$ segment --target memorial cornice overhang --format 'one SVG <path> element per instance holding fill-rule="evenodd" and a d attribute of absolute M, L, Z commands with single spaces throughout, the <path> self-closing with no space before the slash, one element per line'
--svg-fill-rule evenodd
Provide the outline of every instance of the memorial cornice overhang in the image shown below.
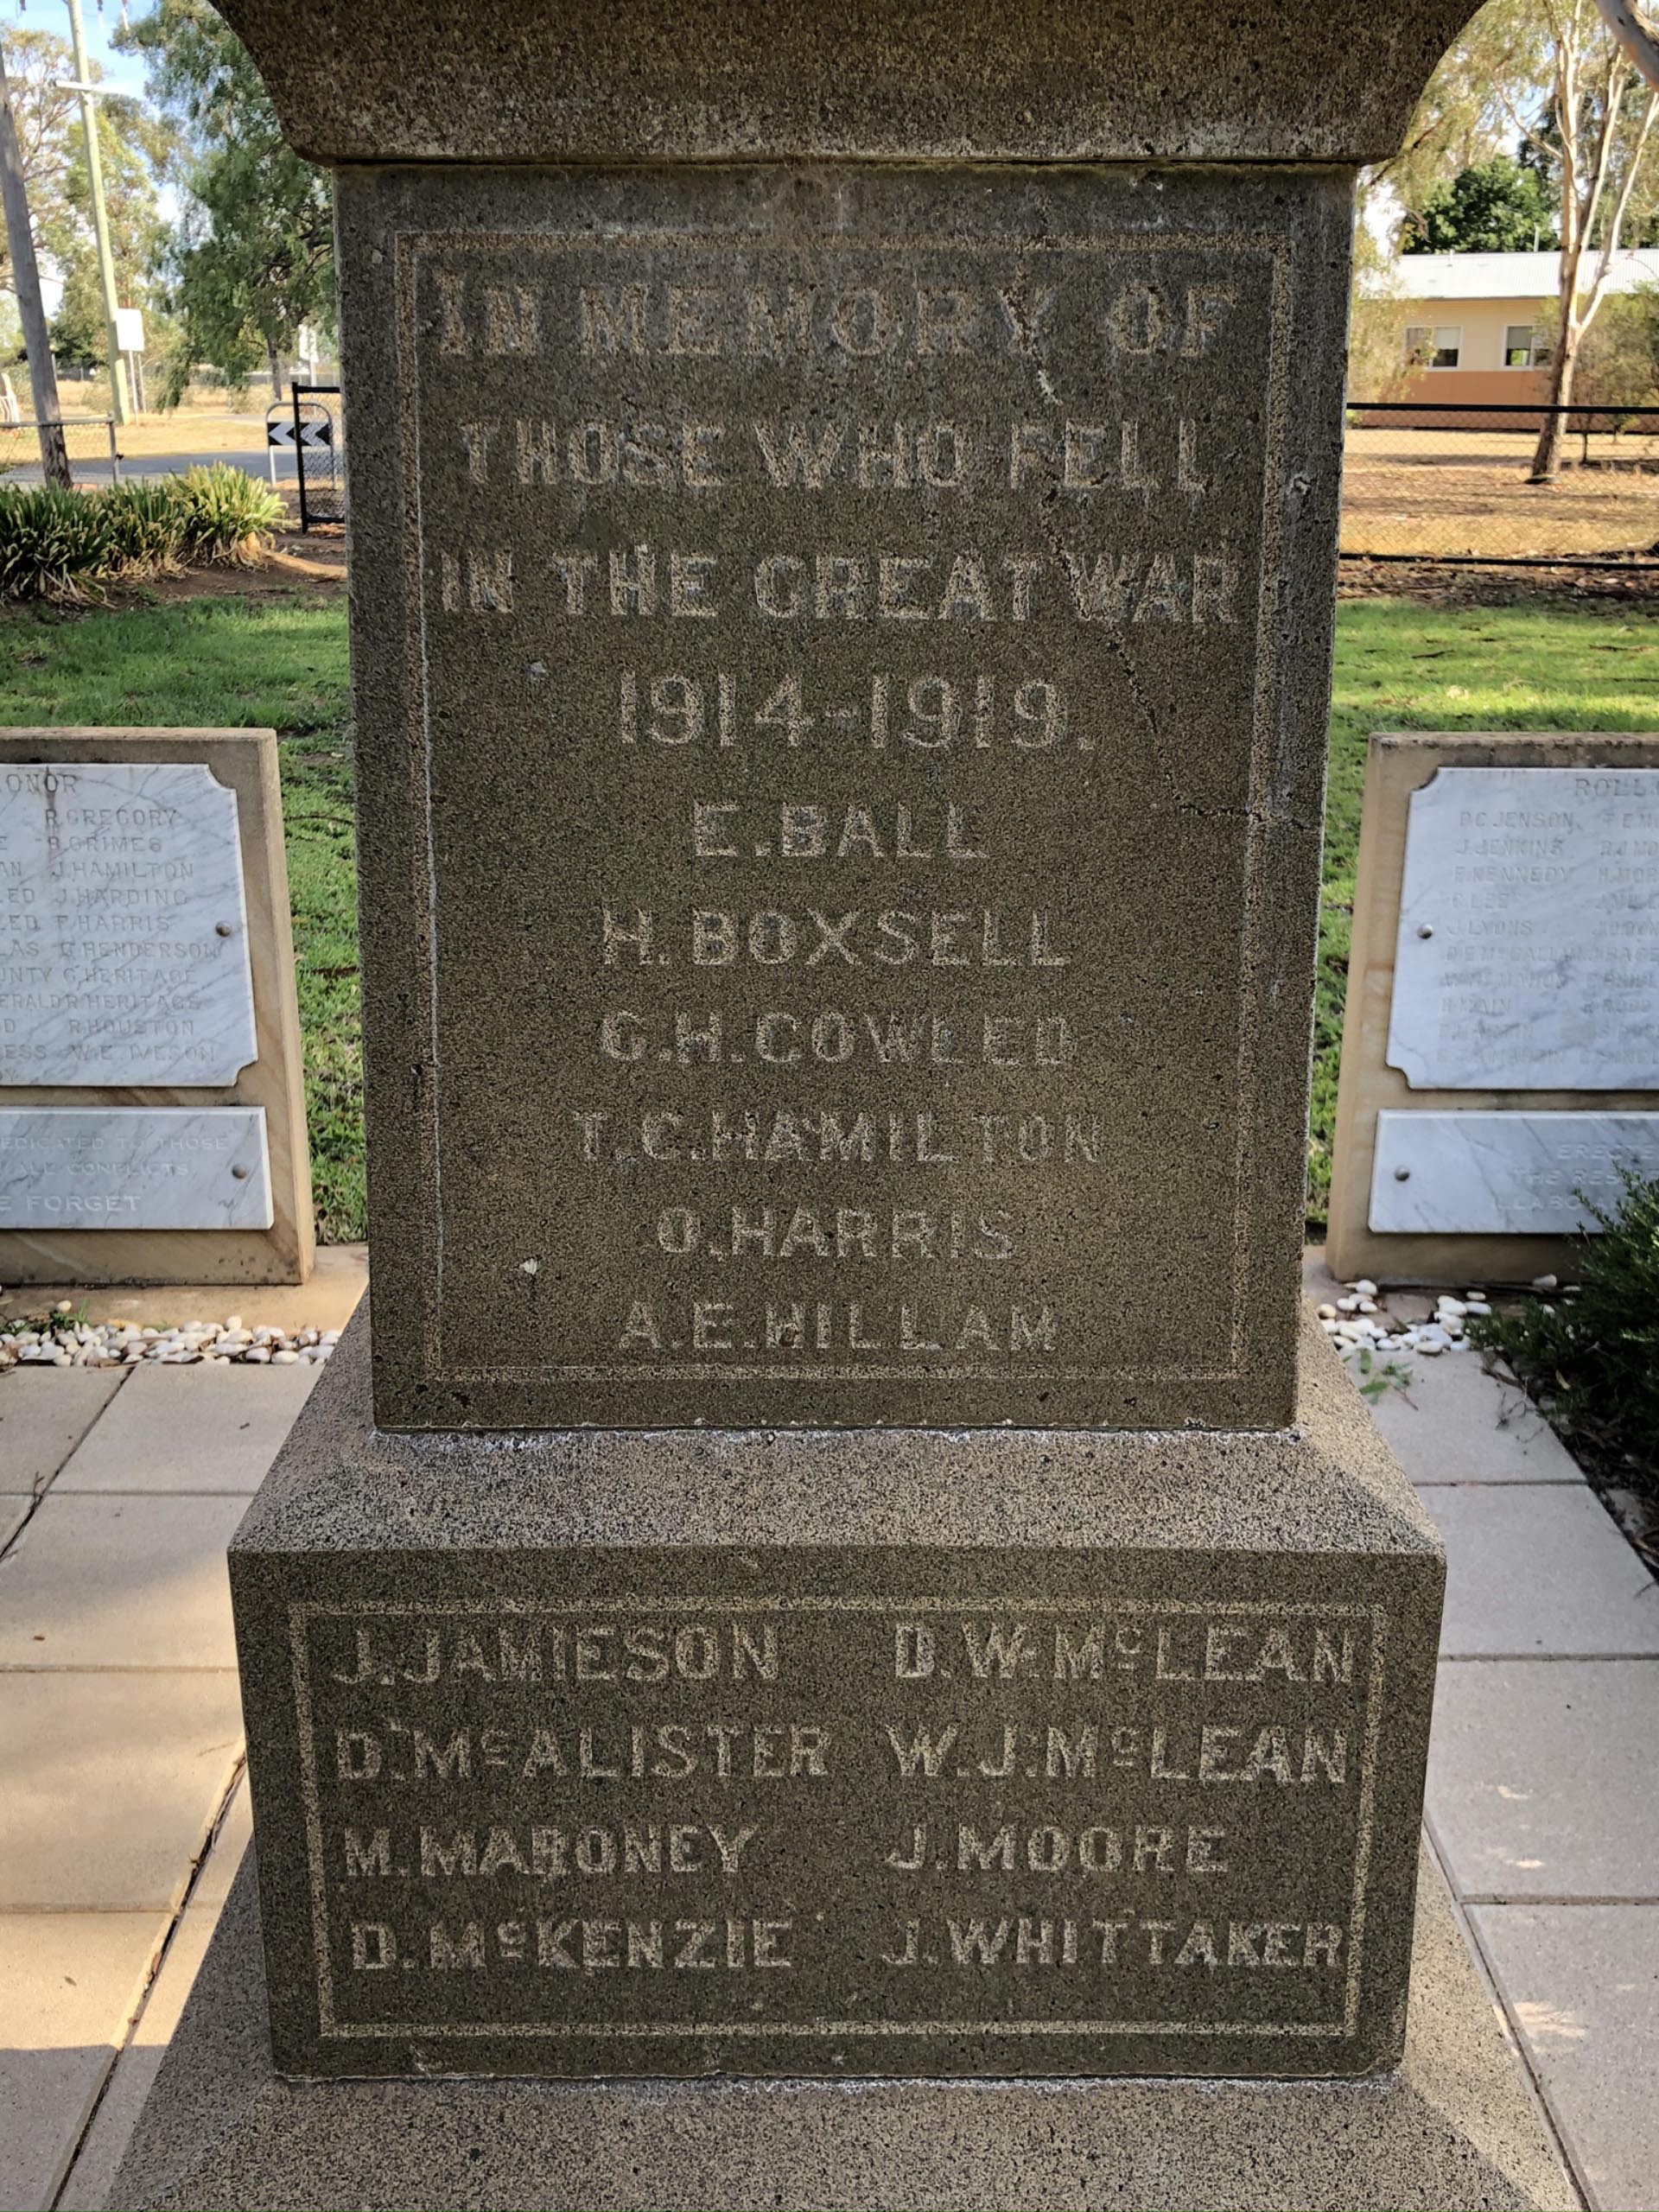
<path fill-rule="evenodd" d="M 644 6 L 581 0 L 220 0 L 220 10 L 253 52 L 291 144 L 321 162 L 593 163 L 766 158 L 1364 163 L 1396 151 L 1424 84 L 1478 0 L 1095 0 L 1026 5 L 1004 0 L 658 0 Z"/>

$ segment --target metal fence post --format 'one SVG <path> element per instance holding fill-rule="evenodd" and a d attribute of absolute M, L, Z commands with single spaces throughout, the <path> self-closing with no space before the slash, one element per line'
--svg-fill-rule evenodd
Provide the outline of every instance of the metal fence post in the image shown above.
<path fill-rule="evenodd" d="M 302 534 L 308 532 L 309 522 L 307 497 L 306 472 L 302 431 L 301 401 L 297 386 L 290 384 L 301 531 Z"/>
<path fill-rule="evenodd" d="M 121 457 L 118 448 L 116 418 L 111 415 L 105 418 L 107 430 L 111 465 L 111 480 L 113 486 L 121 482 L 120 466 Z"/>

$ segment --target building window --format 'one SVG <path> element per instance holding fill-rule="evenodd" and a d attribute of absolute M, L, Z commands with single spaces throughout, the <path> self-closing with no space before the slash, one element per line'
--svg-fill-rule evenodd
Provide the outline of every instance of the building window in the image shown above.
<path fill-rule="evenodd" d="M 1503 359 L 1505 367 L 1529 368 L 1548 365 L 1552 356 L 1548 334 L 1537 325 L 1506 326 Z"/>
<path fill-rule="evenodd" d="M 1462 333 L 1460 326 L 1408 326 L 1405 334 L 1406 355 L 1410 365 L 1421 368 L 1457 368 L 1459 364 Z"/>

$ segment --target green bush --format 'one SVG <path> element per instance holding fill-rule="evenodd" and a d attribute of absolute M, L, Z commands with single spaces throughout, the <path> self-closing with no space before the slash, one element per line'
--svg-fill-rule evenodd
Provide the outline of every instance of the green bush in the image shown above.
<path fill-rule="evenodd" d="M 270 532 L 283 524 L 286 511 L 276 492 L 228 462 L 218 462 L 193 467 L 181 479 L 167 480 L 181 487 L 179 496 L 184 512 L 185 556 L 193 562 L 238 563 L 256 557 L 267 545 Z"/>
<path fill-rule="evenodd" d="M 48 487 L 25 489 L 0 486 L 0 593 L 8 597 L 41 596 L 79 597 L 82 581 L 107 573 L 114 558 L 114 543 L 106 502 L 93 496 Z"/>
<path fill-rule="evenodd" d="M 1659 1179 L 1645 1181 L 1626 1173 L 1624 1198 L 1613 1213 L 1586 1202 L 1603 1232 L 1578 1240 L 1580 1287 L 1575 1296 L 1529 1297 L 1516 1310 L 1469 1320 L 1471 1341 L 1501 1351 L 1559 1429 L 1599 1471 L 1659 1495 Z"/>
<path fill-rule="evenodd" d="M 135 581 L 191 565 L 244 562 L 257 557 L 285 517 L 278 495 L 229 463 L 193 467 L 186 474 L 87 492 L 0 486 L 0 597 L 97 598 L 111 581 Z"/>
<path fill-rule="evenodd" d="M 130 579 L 166 572 L 177 566 L 183 545 L 185 517 L 182 504 L 168 479 L 119 486 L 99 497 L 111 556 L 110 572 Z"/>

